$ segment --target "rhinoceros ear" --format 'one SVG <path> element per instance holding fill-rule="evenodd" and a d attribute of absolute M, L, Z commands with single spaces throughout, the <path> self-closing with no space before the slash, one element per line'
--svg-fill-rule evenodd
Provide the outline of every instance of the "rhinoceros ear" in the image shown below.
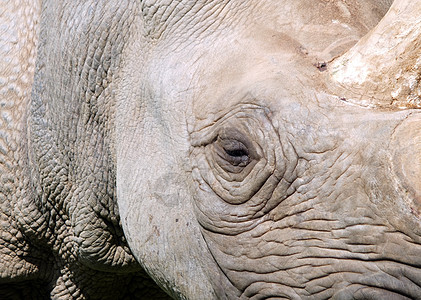
<path fill-rule="evenodd" d="M 356 45 L 343 55 L 333 61 L 329 68 L 330 81 L 335 89 L 339 89 L 341 94 L 348 100 L 360 105 L 381 107 L 421 108 L 421 0 L 400 0 L 394 2 L 388 12 L 375 28 L 359 41 Z"/>

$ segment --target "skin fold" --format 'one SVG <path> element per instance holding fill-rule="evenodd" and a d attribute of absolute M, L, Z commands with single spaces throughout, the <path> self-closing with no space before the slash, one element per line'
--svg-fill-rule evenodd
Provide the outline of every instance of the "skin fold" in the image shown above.
<path fill-rule="evenodd" d="M 388 104 L 386 93 L 376 107 L 380 89 L 365 92 L 366 85 L 353 89 L 336 82 L 330 66 L 380 22 L 393 1 L 293 1 L 127 1 L 44 1 L 33 11 L 33 29 L 36 33 L 27 47 L 33 50 L 33 67 L 25 70 L 33 80 L 23 87 L 27 94 L 15 96 L 2 92 L 0 100 L 20 104 L 11 122 L 15 139 L 3 138 L 10 130 L 0 124 L 0 195 L 1 199 L 0 272 L 0 298 L 26 299 L 28 294 L 43 299 L 238 299 L 421 299 L 421 187 L 419 183 L 421 113 L 412 106 L 398 108 Z M 2 77 L 13 78 L 12 69 Z M 10 78 L 0 90 L 9 88 Z"/>

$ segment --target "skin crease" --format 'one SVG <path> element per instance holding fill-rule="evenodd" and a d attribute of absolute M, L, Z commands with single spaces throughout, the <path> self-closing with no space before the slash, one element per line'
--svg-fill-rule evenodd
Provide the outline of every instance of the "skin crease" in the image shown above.
<path fill-rule="evenodd" d="M 0 251 L 0 280 L 0 298 L 26 299 L 28 295 L 57 299 L 164 299 L 170 297 L 180 299 L 421 299 L 421 232 L 418 172 L 415 155 L 421 145 L 417 137 L 421 116 L 417 110 L 376 109 L 352 105 L 329 85 L 325 65 L 346 51 L 379 22 L 392 1 L 266 1 L 130 1 L 66 2 L 44 1 L 40 15 L 38 49 L 31 103 L 22 106 L 29 116 L 17 128 L 27 134 L 20 143 L 20 169 L 29 179 L 18 187 L 23 197 L 1 206 L 2 230 Z M 5 230 L 10 224 L 14 230 L 9 236 Z M 13 157 L 13 151 L 7 151 L 7 158 Z"/>

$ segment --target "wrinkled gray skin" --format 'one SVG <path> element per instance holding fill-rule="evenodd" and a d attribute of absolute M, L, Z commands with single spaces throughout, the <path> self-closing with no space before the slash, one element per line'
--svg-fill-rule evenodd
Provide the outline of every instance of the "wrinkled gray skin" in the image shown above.
<path fill-rule="evenodd" d="M 391 1 L 325 1 L 321 0 L 249 1 L 149 1 L 43 1 L 40 18 L 35 73 L 30 100 L 17 120 L 18 145 L 11 144 L 7 127 L 0 127 L 1 172 L 0 299 L 28 299 L 28 295 L 58 299 L 105 299 L 134 298 L 156 299 L 167 297 L 150 278 L 175 299 L 421 299 L 421 226 L 419 192 L 401 173 L 404 162 L 419 160 L 421 114 L 416 110 L 377 109 L 350 105 L 329 91 L 321 62 L 328 62 L 344 52 L 376 25 L 387 10 Z"/>

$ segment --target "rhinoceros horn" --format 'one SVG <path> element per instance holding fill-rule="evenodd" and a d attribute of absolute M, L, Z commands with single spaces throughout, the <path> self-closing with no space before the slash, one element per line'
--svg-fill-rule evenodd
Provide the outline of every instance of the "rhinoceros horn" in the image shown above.
<path fill-rule="evenodd" d="M 421 1 L 407 0 L 394 1 L 387 13 L 378 25 L 374 28 L 353 47 L 347 52 L 333 61 L 329 66 L 329 80 L 336 92 L 340 91 L 343 100 L 349 101 L 359 105 L 377 107 L 421 108 Z"/>

